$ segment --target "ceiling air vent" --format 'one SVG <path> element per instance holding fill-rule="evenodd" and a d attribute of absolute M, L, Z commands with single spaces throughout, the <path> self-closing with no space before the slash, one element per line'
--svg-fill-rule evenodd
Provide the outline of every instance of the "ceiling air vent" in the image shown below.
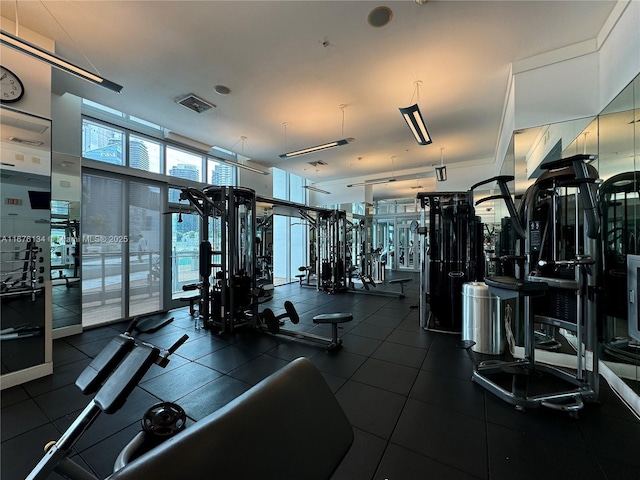
<path fill-rule="evenodd" d="M 327 163 L 321 160 L 316 161 L 308 162 L 311 165 L 315 167 L 319 166 L 317 165 L 326 166 L 327 164 Z"/>
<path fill-rule="evenodd" d="M 20 138 L 11 136 L 9 139 L 12 142 L 31 146 L 36 147 L 42 146 L 43 142 L 35 140 L 25 139 Z"/>
<path fill-rule="evenodd" d="M 193 94 L 189 94 L 189 95 L 183 98 L 176 100 L 176 103 L 197 113 L 202 113 L 216 107 L 216 105 L 212 104 L 201 98 Z"/>

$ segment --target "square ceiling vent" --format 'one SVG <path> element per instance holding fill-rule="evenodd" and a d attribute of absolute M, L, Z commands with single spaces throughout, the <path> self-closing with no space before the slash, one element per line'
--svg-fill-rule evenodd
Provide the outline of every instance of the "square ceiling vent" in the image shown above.
<path fill-rule="evenodd" d="M 324 166 L 328 165 L 327 163 L 321 160 L 317 160 L 319 161 L 315 161 L 309 162 L 307 163 L 315 167 L 319 166 Z"/>
<path fill-rule="evenodd" d="M 176 103 L 197 113 L 203 113 L 217 106 L 193 94 L 189 94 L 189 95 L 183 98 L 179 98 Z"/>

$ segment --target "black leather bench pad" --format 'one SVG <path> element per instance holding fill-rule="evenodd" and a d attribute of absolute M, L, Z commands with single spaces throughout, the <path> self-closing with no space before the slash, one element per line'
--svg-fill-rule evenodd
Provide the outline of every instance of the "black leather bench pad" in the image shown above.
<path fill-rule="evenodd" d="M 261 382 L 228 404 L 134 461 L 111 476 L 109 480 L 177 479 L 282 480 L 286 479 L 307 480 L 329 479 L 353 442 L 352 428 L 337 400 L 316 367 L 307 358 L 299 358 Z"/>

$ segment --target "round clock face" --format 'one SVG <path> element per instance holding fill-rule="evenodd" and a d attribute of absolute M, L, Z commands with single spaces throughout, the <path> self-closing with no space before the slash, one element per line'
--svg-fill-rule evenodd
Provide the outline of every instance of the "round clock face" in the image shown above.
<path fill-rule="evenodd" d="M 24 93 L 24 88 L 22 83 L 18 77 L 6 67 L 0 66 L 0 103 L 10 103 L 15 102 L 21 99 Z"/>

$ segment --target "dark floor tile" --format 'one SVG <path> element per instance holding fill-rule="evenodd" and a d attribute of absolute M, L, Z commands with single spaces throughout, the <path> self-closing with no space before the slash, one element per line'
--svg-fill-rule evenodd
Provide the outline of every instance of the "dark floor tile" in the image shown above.
<path fill-rule="evenodd" d="M 453 480 L 472 480 L 480 478 L 443 464 L 435 460 L 421 455 L 401 446 L 390 443 L 386 450 L 381 463 L 377 470 L 374 480 L 387 480 L 391 479 L 414 480 L 423 480 L 427 478 Z"/>
<path fill-rule="evenodd" d="M 5 389 L 0 392 L 1 406 L 3 408 L 7 407 L 14 404 L 27 400 L 29 396 L 21 385 Z"/>
<path fill-rule="evenodd" d="M 577 478 L 583 479 L 604 480 L 605 476 L 593 454 L 584 450 L 575 449 L 571 441 L 564 441 L 562 447 L 557 444 L 551 444 L 521 432 L 509 429 L 489 423 L 487 437 L 491 480 L 509 480 L 515 478 L 524 480 Z"/>
<path fill-rule="evenodd" d="M 640 470 L 640 458 L 637 447 L 640 439 L 640 420 L 625 420 L 614 417 L 598 415 L 594 412 L 583 412 L 579 420 L 578 428 L 582 434 L 589 449 L 592 453 L 604 458 L 634 465 Z M 604 443 L 603 439 L 608 439 Z"/>
<path fill-rule="evenodd" d="M 317 354 L 323 354 L 326 347 L 326 345 L 316 342 L 312 342 L 303 338 L 301 339 L 293 339 L 288 342 L 284 342 L 280 343 L 275 347 L 267 352 L 270 355 L 287 361 L 291 361 L 297 358 L 302 357 L 310 358 Z"/>
<path fill-rule="evenodd" d="M 124 447 L 126 447 L 133 438 L 142 430 L 139 422 L 128 426 L 83 451 L 80 456 L 91 468 L 98 476 L 98 478 L 105 478 L 113 472 L 115 460 Z"/>
<path fill-rule="evenodd" d="M 382 340 L 364 337 L 347 333 L 341 337 L 344 350 L 348 352 L 364 356 L 369 356 L 382 344 Z"/>
<path fill-rule="evenodd" d="M 93 358 L 96 356 L 110 343 L 111 339 L 117 335 L 118 334 L 108 337 L 103 337 L 93 341 L 85 343 L 80 343 L 74 346 L 76 348 L 88 357 Z"/>
<path fill-rule="evenodd" d="M 264 354 L 259 356 L 238 368 L 230 372 L 229 375 L 234 378 L 251 385 L 255 385 L 267 377 L 288 364 L 290 362 Z"/>
<path fill-rule="evenodd" d="M 89 356 L 75 347 L 61 340 L 56 340 L 54 343 L 53 353 L 52 360 L 53 358 L 54 369 L 67 364 L 90 358 Z"/>
<path fill-rule="evenodd" d="M 191 340 L 191 339 L 179 347 L 175 354 L 190 360 L 195 360 L 217 350 L 219 350 L 229 345 L 225 342 L 217 339 L 210 335 L 208 336 L 204 336 Z"/>
<path fill-rule="evenodd" d="M 383 326 L 363 322 L 351 330 L 350 329 L 350 334 L 357 335 L 374 339 L 383 340 L 389 336 L 393 331 L 393 327 Z"/>
<path fill-rule="evenodd" d="M 366 357 L 342 349 L 334 354 L 315 355 L 310 360 L 321 372 L 330 374 L 339 377 L 347 379 L 351 377 L 359 367 L 363 364 L 366 359 Z"/>
<path fill-rule="evenodd" d="M 450 408 L 464 414 L 483 420 L 485 419 L 485 408 L 484 391 L 470 381 L 461 380 L 454 378 L 450 378 L 424 371 L 420 371 L 414 384 L 409 396 L 413 398 L 429 404 L 437 405 L 443 408 Z"/>
<path fill-rule="evenodd" d="M 201 364 L 214 369 L 222 373 L 227 373 L 235 369 L 257 357 L 259 354 L 235 345 L 228 345 L 228 346 L 202 357 L 198 358 L 197 363 Z"/>
<path fill-rule="evenodd" d="M 261 333 L 262 332 L 247 331 L 235 335 L 235 345 L 242 347 L 256 354 L 264 353 L 278 345 L 282 341 L 289 341 L 286 339 L 280 340 L 276 337 L 269 334 Z"/>
<path fill-rule="evenodd" d="M 579 428 L 581 420 L 570 417 L 567 413 L 560 412 L 542 407 L 535 409 L 529 409 L 524 412 L 518 410 L 513 406 L 487 391 L 485 395 L 486 416 L 488 424 L 496 424 L 521 433 L 537 441 L 543 441 L 550 444 L 556 444 L 560 449 L 562 444 L 571 444 L 572 448 L 585 450 L 589 447 L 585 442 Z M 482 389 L 477 384 L 473 386 Z"/>
<path fill-rule="evenodd" d="M 368 359 L 356 372 L 351 378 L 353 380 L 406 396 L 408 395 L 411 389 L 419 371 L 418 369 L 375 359 Z"/>
<path fill-rule="evenodd" d="M 420 327 L 420 321 L 419 316 L 415 316 L 410 314 L 402 320 L 400 324 L 397 327 L 398 330 L 402 330 L 412 332 L 416 332 L 423 331 L 422 327 Z"/>
<path fill-rule="evenodd" d="M 188 416 L 197 421 L 201 420 L 205 417 L 228 403 L 249 389 L 251 385 L 231 377 L 225 375 L 214 380 L 176 401 L 185 411 Z"/>
<path fill-rule="evenodd" d="M 403 320 L 401 315 L 398 315 L 397 312 L 391 315 L 376 312 L 366 317 L 362 322 L 369 325 L 374 325 L 394 329 L 400 325 Z"/>
<path fill-rule="evenodd" d="M 420 368 L 427 354 L 427 350 L 391 342 L 383 342 L 370 356 L 373 358 L 411 367 Z"/>
<path fill-rule="evenodd" d="M 409 398 L 391 438 L 392 442 L 454 468 L 483 479 L 488 478 L 487 445 L 485 422 L 466 415 L 460 414 L 450 409 L 445 409 Z"/>
<path fill-rule="evenodd" d="M 184 396 L 220 376 L 220 373 L 212 369 L 199 364 L 191 362 L 157 376 L 140 384 L 140 387 L 164 401 L 174 401 Z"/>
<path fill-rule="evenodd" d="M 59 439 L 60 433 L 50 422 L 38 428 L 29 431 L 2 443 L 2 460 L 0 463 L 0 478 L 10 480 L 20 480 L 25 478 L 37 464 L 43 456 L 43 448 L 49 441 Z"/>
<path fill-rule="evenodd" d="M 597 409 L 589 408 L 588 412 L 593 412 L 599 415 L 613 416 L 625 420 L 637 420 L 637 418 L 629 407 L 621 401 L 617 395 L 601 376 L 600 382 L 599 399 L 597 405 Z"/>
<path fill-rule="evenodd" d="M 54 367 L 53 374 L 28 382 L 23 385 L 28 394 L 33 397 L 43 394 L 64 386 L 74 384 L 77 378 L 80 374 L 89 364 L 91 360 L 87 358 L 76 362 Z"/>
<path fill-rule="evenodd" d="M 455 355 L 468 358 L 468 354 L 465 349 L 460 347 L 461 338 L 461 334 L 457 333 L 453 334 L 437 333 L 430 348 L 434 353 L 450 355 Z"/>
<path fill-rule="evenodd" d="M 608 480 L 627 479 L 637 478 L 639 470 L 637 464 L 635 465 L 630 462 L 618 461 L 600 457 L 596 453 L 596 458 L 603 472 Z"/>
<path fill-rule="evenodd" d="M 84 396 L 75 385 L 68 385 L 55 390 L 38 396 L 33 399 L 44 412 L 50 420 L 54 420 L 81 409 L 88 403 L 91 397 Z"/>
<path fill-rule="evenodd" d="M 372 434 L 363 431 L 354 427 L 354 440 L 350 449 L 345 457 L 332 476 L 330 480 L 370 480 L 373 476 L 383 454 L 386 445 L 386 441 Z"/>
<path fill-rule="evenodd" d="M 434 337 L 432 333 L 421 330 L 417 332 L 413 332 L 397 329 L 386 338 L 387 341 L 424 349 L 429 349 Z"/>
<path fill-rule="evenodd" d="M 420 369 L 448 377 L 453 377 L 464 380 L 470 380 L 473 373 L 473 364 L 467 356 L 459 356 L 455 354 L 446 353 L 434 351 L 430 349 Z"/>
<path fill-rule="evenodd" d="M 191 361 L 176 354 L 169 357 L 169 363 L 163 367 L 155 364 L 147 371 L 142 379 L 139 383 L 140 384 L 146 381 L 173 370 L 179 367 L 187 364 L 191 362 Z"/>
<path fill-rule="evenodd" d="M 391 392 L 357 382 L 350 380 L 337 392 L 336 397 L 344 410 L 352 425 L 356 427 L 385 439 L 389 438 L 405 403 L 405 397 Z"/>
<path fill-rule="evenodd" d="M 320 372 L 334 394 L 348 381 L 344 378 L 335 376 L 324 372 Z"/>
<path fill-rule="evenodd" d="M 1 409 L 0 422 L 1 426 L 0 430 L 2 442 L 17 436 L 23 433 L 43 425 L 50 421 L 34 400 L 28 399 L 26 400 Z"/>

